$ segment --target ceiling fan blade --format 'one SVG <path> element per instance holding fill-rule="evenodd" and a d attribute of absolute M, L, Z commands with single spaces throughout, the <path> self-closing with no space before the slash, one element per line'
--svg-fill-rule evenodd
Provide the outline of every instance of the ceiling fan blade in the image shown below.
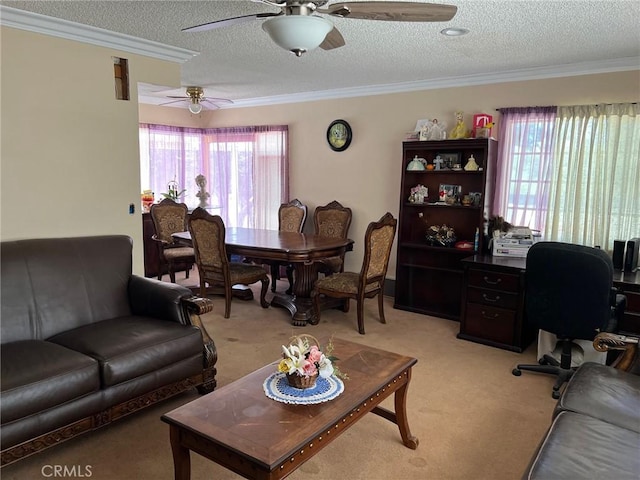
<path fill-rule="evenodd" d="M 325 50 L 329 50 L 341 47 L 345 45 L 345 41 L 338 29 L 334 27 L 327 35 L 324 40 L 320 45 L 320 49 L 321 48 Z"/>
<path fill-rule="evenodd" d="M 180 98 L 180 100 L 174 100 L 169 102 L 165 102 L 157 105 L 162 106 L 177 103 L 185 101 L 189 99 L 185 97 L 168 97 L 171 98 Z"/>
<path fill-rule="evenodd" d="M 184 99 L 189 99 L 189 97 L 187 96 L 180 96 L 166 95 L 166 98 Z"/>
<path fill-rule="evenodd" d="M 455 15 L 458 7 L 451 5 L 427 3 L 385 1 L 364 2 L 347 2 L 335 3 L 324 9 L 317 9 L 317 13 L 323 13 L 346 18 L 350 18 L 372 20 L 418 22 L 439 22 L 451 20 Z"/>
<path fill-rule="evenodd" d="M 182 29 L 181 32 L 200 32 L 247 22 L 258 19 L 282 15 L 282 11 L 277 13 L 262 13 L 243 16 L 236 17 L 210 22 L 195 26 Z"/>
<path fill-rule="evenodd" d="M 218 98 L 211 97 L 207 97 L 202 100 L 213 104 L 231 104 L 235 103 L 230 99 Z"/>

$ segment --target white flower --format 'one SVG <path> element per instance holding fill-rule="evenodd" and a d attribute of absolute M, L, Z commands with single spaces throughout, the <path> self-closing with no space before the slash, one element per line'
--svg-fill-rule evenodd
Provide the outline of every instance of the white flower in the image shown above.
<path fill-rule="evenodd" d="M 334 373 L 334 369 L 331 361 L 323 354 L 319 362 L 318 361 L 319 369 L 319 376 L 322 378 L 328 378 Z"/>

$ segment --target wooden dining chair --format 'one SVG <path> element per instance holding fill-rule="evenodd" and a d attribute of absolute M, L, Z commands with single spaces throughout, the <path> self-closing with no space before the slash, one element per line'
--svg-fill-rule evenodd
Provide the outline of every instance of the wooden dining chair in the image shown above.
<path fill-rule="evenodd" d="M 150 215 L 154 226 L 155 234 L 151 237 L 158 244 L 160 263 L 158 270 L 158 280 L 161 280 L 165 269 L 168 271 L 172 283 L 176 283 L 175 276 L 176 267 L 181 263 L 186 272 L 186 278 L 189 278 L 189 271 L 195 262 L 194 248 L 185 246 L 176 243 L 172 237 L 174 233 L 186 231 L 187 227 L 188 207 L 183 203 L 177 203 L 170 199 L 164 199 L 160 203 L 151 205 L 150 210 Z"/>
<path fill-rule="evenodd" d="M 262 282 L 260 297 L 260 303 L 263 308 L 268 308 L 269 304 L 265 298 L 269 283 L 269 278 L 266 272 L 261 266 L 240 262 L 231 262 L 227 256 L 225 239 L 226 231 L 224 223 L 221 217 L 217 215 L 212 215 L 204 209 L 198 207 L 192 212 L 188 223 L 188 227 L 194 247 L 196 263 L 200 279 L 200 296 L 206 297 L 206 285 L 223 287 L 225 299 L 225 311 L 224 318 L 229 318 L 232 298 L 232 287 L 237 284 L 248 285 L 258 282 Z"/>
<path fill-rule="evenodd" d="M 348 233 L 352 219 L 352 210 L 342 205 L 335 200 L 324 206 L 318 206 L 314 212 L 314 220 L 315 234 L 324 237 L 341 238 L 345 239 L 348 238 Z M 317 262 L 318 272 L 328 275 L 344 271 L 344 252 L 342 255 L 323 259 Z"/>
<path fill-rule="evenodd" d="M 350 272 L 340 272 L 317 280 L 311 292 L 314 310 L 314 320 L 310 323 L 317 324 L 320 320 L 320 295 L 344 299 L 343 311 L 348 312 L 350 299 L 355 299 L 357 303 L 357 314 L 358 330 L 360 334 L 365 334 L 364 323 L 364 299 L 378 297 L 378 304 L 380 323 L 386 323 L 384 315 L 383 301 L 384 283 L 389 262 L 390 254 L 396 231 L 397 221 L 390 213 L 386 213 L 379 221 L 370 223 L 366 231 L 364 240 L 365 252 L 362 267 L 360 273 Z"/>
<path fill-rule="evenodd" d="M 302 233 L 303 228 L 307 217 L 307 206 L 301 203 L 297 198 L 287 203 L 281 204 L 278 211 L 278 230 L 284 232 L 293 232 Z M 276 292 L 276 282 L 280 277 L 280 267 L 286 266 L 286 273 L 289 283 L 289 287 L 286 293 L 290 295 L 293 290 L 293 266 L 290 264 L 286 264 L 276 261 L 269 262 L 272 283 L 271 288 L 272 292 Z"/>

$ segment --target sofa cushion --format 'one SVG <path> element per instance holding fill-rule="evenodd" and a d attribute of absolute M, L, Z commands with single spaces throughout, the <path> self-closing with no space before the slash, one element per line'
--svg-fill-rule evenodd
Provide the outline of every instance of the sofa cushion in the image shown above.
<path fill-rule="evenodd" d="M 0 371 L 2 422 L 6 423 L 62 404 L 100 389 L 98 362 L 92 358 L 54 343 L 37 340 L 27 340 L 3 344 L 0 350 L 1 364 Z"/>
<path fill-rule="evenodd" d="M 100 365 L 102 388 L 118 384 L 157 370 L 169 365 L 202 353 L 203 343 L 200 331 L 197 327 L 168 321 L 136 316 L 126 316 L 80 327 L 51 337 L 49 341 L 96 358 Z"/>
<path fill-rule="evenodd" d="M 614 368 L 596 363 L 588 362 L 583 364 L 574 374 L 564 391 L 556 406 L 555 413 L 566 410 L 585 414 L 602 420 L 640 433 L 640 377 Z"/>
<path fill-rule="evenodd" d="M 532 480 L 567 479 L 599 479 L 636 480 L 640 471 L 640 456 L 638 456 L 638 445 L 640 445 L 640 434 L 631 430 L 625 429 L 589 416 L 563 410 L 555 418 L 523 478 Z"/>
<path fill-rule="evenodd" d="M 2 242 L 2 249 L 0 274 L 2 287 L 1 306 L 0 339 L 3 344 L 14 341 L 36 339 L 42 340 L 59 333 L 91 323 L 132 314 L 128 296 L 128 286 L 132 270 L 132 238 L 122 235 L 45 239 L 31 239 Z"/>

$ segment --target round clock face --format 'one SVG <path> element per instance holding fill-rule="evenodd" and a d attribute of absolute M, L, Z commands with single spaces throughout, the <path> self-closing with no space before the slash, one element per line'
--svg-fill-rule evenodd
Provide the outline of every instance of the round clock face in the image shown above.
<path fill-rule="evenodd" d="M 351 128 L 347 122 L 343 120 L 335 120 L 330 125 L 327 131 L 327 140 L 333 151 L 343 151 L 347 149 L 351 142 L 352 136 Z"/>

